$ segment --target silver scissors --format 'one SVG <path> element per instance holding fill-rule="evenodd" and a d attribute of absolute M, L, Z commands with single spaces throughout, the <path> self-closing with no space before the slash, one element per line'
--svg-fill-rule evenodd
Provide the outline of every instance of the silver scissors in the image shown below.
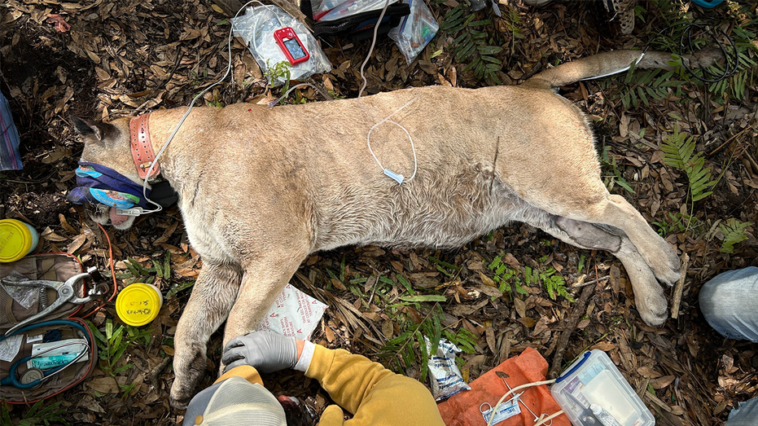
<path fill-rule="evenodd" d="M 57 291 L 57 299 L 43 310 L 28 318 L 18 323 L 8 330 L 4 335 L 11 335 L 17 330 L 29 324 L 34 323 L 46 316 L 51 314 L 66 303 L 83 304 L 96 300 L 102 299 L 108 290 L 108 286 L 103 284 L 94 287 L 89 290 L 86 297 L 77 297 L 75 286 L 84 278 L 90 278 L 99 274 L 96 267 L 90 267 L 87 271 L 73 276 L 64 282 L 45 280 L 34 280 L 18 279 L 14 277 L 9 277 L 3 278 L 0 282 L 5 285 L 42 288 L 51 288 Z"/>
<path fill-rule="evenodd" d="M 515 395 L 513 399 L 522 404 L 531 414 L 534 418 L 535 423 L 540 420 L 540 416 L 537 416 L 520 397 L 524 393 L 523 391 Z M 512 391 L 512 389 L 503 376 L 499 375 L 507 388 Z M 552 418 L 550 421 L 543 424 L 546 426 L 552 426 Z M 543 415 L 547 415 L 547 413 L 543 413 Z"/>

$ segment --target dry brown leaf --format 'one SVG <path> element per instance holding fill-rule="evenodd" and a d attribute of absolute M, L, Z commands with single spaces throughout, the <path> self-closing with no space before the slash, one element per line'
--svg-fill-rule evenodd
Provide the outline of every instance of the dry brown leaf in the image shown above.
<path fill-rule="evenodd" d="M 518 314 L 523 319 L 526 315 L 526 303 L 522 300 L 518 298 L 514 298 L 513 300 L 514 306 Z"/>
<path fill-rule="evenodd" d="M 485 285 L 486 286 L 493 287 L 497 287 L 496 283 L 490 278 L 480 271 L 478 273 L 482 281 Z"/>
<path fill-rule="evenodd" d="M 661 377 L 661 373 L 648 366 L 642 366 L 637 369 L 637 372 L 644 377 L 650 379 L 655 379 Z"/>
<path fill-rule="evenodd" d="M 510 266 L 515 268 L 520 266 L 520 264 L 518 260 L 510 253 L 506 253 L 502 260 L 504 262 Z"/>
<path fill-rule="evenodd" d="M 328 326 L 324 326 L 324 333 L 329 343 L 333 343 L 336 339 L 335 334 L 332 329 Z"/>
<path fill-rule="evenodd" d="M 495 336 L 493 327 L 490 325 L 486 327 L 485 334 L 486 341 L 489 347 L 493 354 L 497 354 L 498 352 L 496 346 Z"/>
<path fill-rule="evenodd" d="M 337 289 L 342 290 L 347 290 L 347 289 L 344 284 L 340 281 L 332 278 L 331 281 L 332 285 L 334 285 Z"/>
<path fill-rule="evenodd" d="M 111 377 L 100 377 L 88 381 L 85 383 L 87 387 L 100 393 L 115 393 L 119 392 L 119 387 L 115 379 Z"/>
<path fill-rule="evenodd" d="M 502 297 L 503 294 L 498 288 L 485 285 L 477 285 L 474 289 L 488 296 L 493 297 Z"/>
<path fill-rule="evenodd" d="M 66 251 L 67 253 L 72 254 L 82 246 L 86 240 L 87 236 L 83 234 L 79 234 L 81 235 L 76 236 L 71 243 L 67 246 Z"/>
<path fill-rule="evenodd" d="M 616 348 L 616 345 L 610 342 L 604 341 L 605 342 L 600 342 L 592 346 L 591 349 L 597 349 L 602 351 L 607 352 Z"/>
<path fill-rule="evenodd" d="M 59 235 L 54 232 L 53 232 L 51 228 L 47 227 L 41 234 L 41 235 L 45 240 L 53 242 L 61 242 L 66 241 L 69 239 Z"/>
<path fill-rule="evenodd" d="M 676 378 L 675 376 L 671 375 L 666 375 L 668 376 L 663 376 L 655 379 L 650 382 L 654 388 L 655 389 L 661 389 L 665 388 L 671 384 Z"/>
<path fill-rule="evenodd" d="M 60 222 L 63 229 L 72 234 L 76 234 L 79 232 L 69 224 L 67 220 L 63 214 L 59 214 L 58 216 Z"/>

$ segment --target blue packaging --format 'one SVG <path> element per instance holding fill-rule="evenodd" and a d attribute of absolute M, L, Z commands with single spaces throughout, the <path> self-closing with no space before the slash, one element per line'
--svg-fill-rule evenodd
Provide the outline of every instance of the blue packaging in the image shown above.
<path fill-rule="evenodd" d="M 18 170 L 22 169 L 22 165 L 19 150 L 19 146 L 20 140 L 18 132 L 15 126 L 8 101 L 0 91 L 0 171 L 5 170 Z"/>

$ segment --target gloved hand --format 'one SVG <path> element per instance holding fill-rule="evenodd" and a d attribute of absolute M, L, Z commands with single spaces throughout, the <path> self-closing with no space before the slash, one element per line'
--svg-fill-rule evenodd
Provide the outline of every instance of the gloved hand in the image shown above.
<path fill-rule="evenodd" d="M 275 372 L 283 369 L 292 368 L 296 365 L 298 356 L 297 346 L 295 337 L 286 337 L 271 331 L 257 331 L 244 336 L 235 338 L 228 342 L 224 350 L 222 361 L 226 366 L 225 372 L 242 365 L 251 365 L 260 372 L 265 373 Z"/>

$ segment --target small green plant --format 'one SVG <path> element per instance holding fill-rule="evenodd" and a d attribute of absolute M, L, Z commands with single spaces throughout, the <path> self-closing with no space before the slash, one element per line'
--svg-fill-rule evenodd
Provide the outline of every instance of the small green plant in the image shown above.
<path fill-rule="evenodd" d="M 344 284 L 346 276 L 345 258 L 344 255 L 340 264 L 340 268 L 339 275 L 335 274 L 331 269 L 327 268 L 326 267 L 326 271 L 330 278 Z M 332 282 L 327 282 L 327 290 L 332 290 Z"/>
<path fill-rule="evenodd" d="M 69 426 L 69 424 L 64 417 L 66 410 L 61 408 L 62 401 L 52 403 L 43 408 L 44 400 L 40 400 L 33 405 L 29 409 L 20 419 L 12 420 L 8 409 L 6 403 L 0 403 L 0 424 L 10 426 L 10 425 L 25 426 L 49 426 L 52 424 L 62 424 Z"/>
<path fill-rule="evenodd" d="M 684 214 L 667 212 L 663 219 L 659 222 L 652 222 L 658 229 L 658 234 L 664 238 L 672 232 L 678 232 L 680 233 L 685 232 L 690 225 L 697 225 L 699 222 L 696 217 Z M 666 218 L 668 215 L 668 221 Z M 684 222 L 685 218 L 687 222 Z"/>
<path fill-rule="evenodd" d="M 172 277 L 171 264 L 171 255 L 169 251 L 166 251 L 163 260 L 157 259 L 153 259 L 153 267 L 147 268 L 131 257 L 124 262 L 127 268 L 127 272 L 116 273 L 116 277 L 120 279 L 125 279 L 127 285 L 137 282 L 150 284 L 154 283 L 157 277 L 170 282 Z M 110 278 L 110 273 L 106 272 L 103 273 Z"/>
<path fill-rule="evenodd" d="M 270 65 L 269 60 L 266 60 L 266 66 L 267 70 L 265 72 L 265 76 L 269 82 L 270 86 L 274 87 L 279 79 L 283 79 L 284 83 L 282 89 L 282 93 L 286 92 L 289 88 L 291 76 L 290 66 L 287 62 L 283 61 L 278 63 L 274 65 Z"/>
<path fill-rule="evenodd" d="M 436 264 L 436 269 L 442 273 L 449 278 L 453 279 L 457 275 L 461 268 L 459 267 L 443 261 L 433 256 L 429 256 L 429 260 Z"/>
<path fill-rule="evenodd" d="M 539 277 L 544 287 L 552 299 L 555 300 L 557 295 L 562 296 L 571 302 L 575 302 L 575 300 L 567 291 L 565 287 L 565 279 L 551 266 L 546 269 L 546 270 L 539 273 Z"/>
<path fill-rule="evenodd" d="M 502 262 L 502 256 L 498 256 L 488 265 L 488 269 L 494 272 L 493 281 L 499 285 L 499 290 L 504 293 L 507 291 L 512 293 L 514 288 L 517 293 L 528 295 L 528 293 L 522 286 L 518 271 L 514 269 L 508 268 L 506 264 Z"/>
<path fill-rule="evenodd" d="M 623 176 L 619 170 L 616 163 L 616 158 L 609 155 L 610 145 L 603 148 L 601 157 L 604 165 L 610 167 L 613 175 L 607 176 L 604 182 L 610 192 L 616 184 L 634 195 L 635 192 L 629 183 Z"/>
<path fill-rule="evenodd" d="M 98 347 L 100 360 L 99 365 L 102 370 L 113 377 L 125 371 L 133 366 L 130 362 L 117 367 L 119 361 L 130 344 L 143 340 L 144 344 L 148 344 L 152 330 L 141 330 L 135 327 L 119 325 L 116 329 L 111 319 L 107 319 L 105 325 L 104 334 L 92 323 L 88 321 L 89 327 L 96 339 L 96 343 Z"/>
<path fill-rule="evenodd" d="M 705 167 L 705 160 L 702 154 L 698 153 L 694 153 L 695 147 L 695 142 L 694 137 L 679 132 L 678 126 L 675 126 L 674 133 L 663 138 L 661 148 L 664 153 L 663 161 L 667 166 L 684 171 L 688 179 L 690 194 L 690 198 L 692 203 L 703 199 L 712 194 L 711 189 L 716 185 L 717 181 L 711 181 L 710 167 Z"/>
<path fill-rule="evenodd" d="M 750 222 L 742 222 L 736 219 L 731 218 L 719 225 L 719 231 L 725 236 L 721 246 L 720 251 L 724 253 L 733 253 L 734 245 L 747 239 L 746 228 L 753 224 Z"/>
<path fill-rule="evenodd" d="M 455 47 L 452 53 L 456 62 L 468 62 L 468 65 L 464 68 L 464 72 L 473 70 L 476 78 L 492 83 L 503 84 L 497 74 L 504 64 L 494 56 L 503 50 L 497 41 L 488 34 L 483 28 L 492 24 L 492 19 L 475 20 L 478 14 L 470 12 L 468 6 L 462 2 L 446 13 L 441 27 L 442 31 L 456 38 L 453 43 Z M 514 34 L 517 29 L 514 26 Z"/>
<path fill-rule="evenodd" d="M 184 290 L 193 287 L 196 281 L 188 281 L 186 282 L 178 283 L 170 288 L 166 295 L 166 299 L 171 299 Z"/>
<path fill-rule="evenodd" d="M 397 372 L 406 372 L 417 360 L 420 364 L 420 380 L 425 382 L 428 372 L 428 360 L 431 354 L 436 353 L 440 340 L 443 336 L 466 353 L 475 353 L 476 337 L 469 332 L 462 328 L 457 332 L 447 330 L 443 331 L 441 322 L 444 315 L 439 303 L 435 303 L 425 317 L 417 324 L 411 320 L 409 316 L 395 318 L 401 323 L 402 331 L 397 337 L 390 339 L 376 356 L 388 359 L 388 367 Z M 429 339 L 431 350 L 427 348 L 424 336 Z"/>

